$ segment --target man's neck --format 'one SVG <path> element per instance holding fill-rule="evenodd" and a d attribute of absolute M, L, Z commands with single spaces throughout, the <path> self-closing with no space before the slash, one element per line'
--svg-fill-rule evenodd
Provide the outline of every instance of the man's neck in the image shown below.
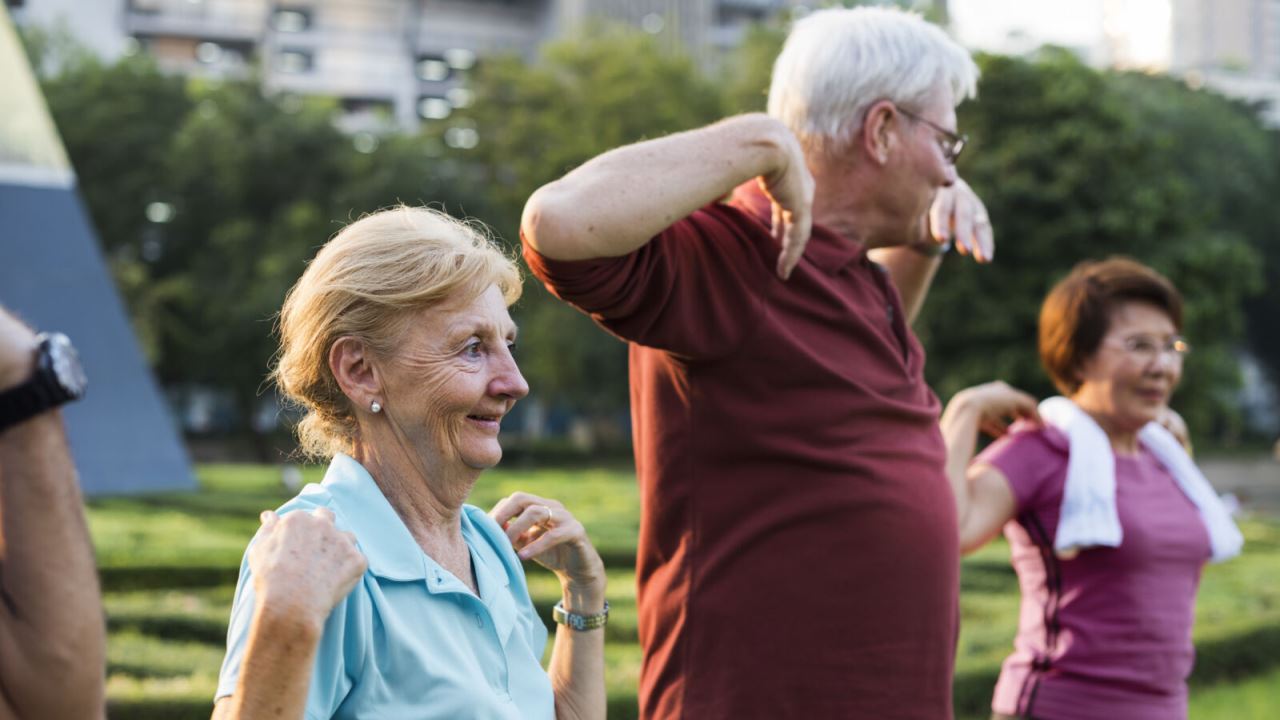
<path fill-rule="evenodd" d="M 877 201 L 871 174 L 868 168 L 857 165 L 815 162 L 810 161 L 810 168 L 815 180 L 813 215 L 814 223 L 830 229 L 842 237 L 857 241 L 869 249 L 904 243 L 900 232 L 893 228 L 894 223 Z"/>

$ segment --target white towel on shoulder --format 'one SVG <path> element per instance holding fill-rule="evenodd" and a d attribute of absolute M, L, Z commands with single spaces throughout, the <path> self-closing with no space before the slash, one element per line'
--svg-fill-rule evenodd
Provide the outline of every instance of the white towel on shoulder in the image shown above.
<path fill-rule="evenodd" d="M 1055 553 L 1065 557 L 1073 556 L 1080 549 L 1093 546 L 1119 547 L 1124 536 L 1116 506 L 1116 484 L 1114 452 L 1104 431 L 1090 416 L 1068 398 L 1052 397 L 1040 402 L 1039 411 L 1042 419 L 1065 433 L 1069 441 L 1069 458 L 1058 527 L 1054 541 Z M 1182 491 L 1196 506 L 1209 534 L 1213 562 L 1222 562 L 1240 553 L 1244 539 L 1226 507 L 1183 447 L 1171 433 L 1154 421 L 1140 430 L 1137 438 L 1169 471 Z"/>

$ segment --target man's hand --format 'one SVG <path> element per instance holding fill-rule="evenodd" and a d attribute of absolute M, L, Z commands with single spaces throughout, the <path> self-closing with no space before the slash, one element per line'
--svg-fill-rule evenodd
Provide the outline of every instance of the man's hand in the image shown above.
<path fill-rule="evenodd" d="M 790 130 L 779 134 L 784 138 L 779 148 L 783 151 L 783 160 L 776 171 L 759 179 L 760 186 L 772 201 L 772 213 L 771 232 L 780 245 L 781 250 L 776 267 L 777 275 L 784 280 L 788 279 L 797 263 L 809 239 L 812 227 L 812 212 L 815 188 L 815 182 L 806 164 L 802 148 Z"/>
<path fill-rule="evenodd" d="M 34 368 L 35 353 L 38 343 L 34 332 L 4 309 L 0 307 L 0 390 L 7 389 L 24 381 L 30 376 Z"/>
<path fill-rule="evenodd" d="M 336 529 L 333 513 L 326 508 L 319 508 L 310 513 L 297 510 L 281 517 L 272 511 L 262 512 L 262 529 L 248 556 L 258 603 L 264 607 L 295 613 L 318 626 L 322 625 L 332 609 L 351 591 L 367 567 L 366 559 L 356 546 L 354 534 Z"/>
<path fill-rule="evenodd" d="M 991 223 L 985 206 L 972 189 L 963 179 L 958 178 L 952 186 L 940 188 L 928 213 L 928 236 L 925 241 L 940 244 L 952 241 L 957 252 L 973 256 L 977 262 L 991 262 L 994 257 L 994 238 Z"/>

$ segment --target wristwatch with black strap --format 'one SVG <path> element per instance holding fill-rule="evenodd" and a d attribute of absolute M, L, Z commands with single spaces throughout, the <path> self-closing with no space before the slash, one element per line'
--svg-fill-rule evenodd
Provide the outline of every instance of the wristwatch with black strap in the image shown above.
<path fill-rule="evenodd" d="M 68 402 L 81 398 L 85 392 L 87 381 L 80 364 L 78 355 L 67 336 L 61 333 L 43 333 L 37 336 L 38 345 L 34 372 L 27 380 L 13 387 L 0 391 L 0 432 Z"/>

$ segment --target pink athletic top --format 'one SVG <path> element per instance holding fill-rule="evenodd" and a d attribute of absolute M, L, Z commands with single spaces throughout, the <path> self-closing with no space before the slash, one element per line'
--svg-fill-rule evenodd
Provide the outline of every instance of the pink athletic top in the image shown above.
<path fill-rule="evenodd" d="M 1003 471 L 1017 500 L 1017 516 L 1004 527 L 1022 594 L 1019 628 L 1013 653 L 1005 661 L 994 693 L 993 709 L 998 713 L 1050 720 L 1113 718 L 1164 720 L 1187 717 L 1187 679 L 1194 662 L 1192 635 L 1195 597 L 1202 567 L 1210 557 L 1209 537 L 1195 507 L 1161 463 L 1144 448 L 1137 456 L 1116 456 L 1117 507 L 1124 540 L 1118 548 L 1089 548 L 1070 560 L 1061 560 L 1051 551 L 1059 517 L 1068 458 L 1067 437 L 1056 430 L 1015 427 L 1015 431 L 993 444 L 977 458 Z"/>

